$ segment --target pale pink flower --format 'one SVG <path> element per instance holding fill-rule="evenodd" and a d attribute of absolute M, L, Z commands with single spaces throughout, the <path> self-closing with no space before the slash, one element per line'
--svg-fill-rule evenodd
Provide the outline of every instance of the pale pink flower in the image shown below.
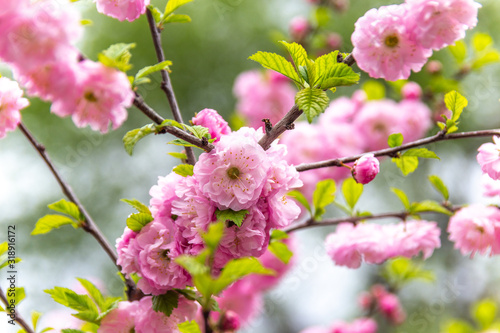
<path fill-rule="evenodd" d="M 495 180 L 490 177 L 486 174 L 482 174 L 481 182 L 483 187 L 483 194 L 488 197 L 495 197 L 500 196 L 500 180 Z"/>
<path fill-rule="evenodd" d="M 401 222 L 397 224 L 385 225 L 383 227 L 387 242 L 387 257 L 390 258 L 399 256 L 403 256 L 409 258 L 416 256 L 421 252 L 423 253 L 423 258 L 426 259 L 431 256 L 435 248 L 439 248 L 441 246 L 440 237 L 440 230 L 436 222 L 431 222 L 423 220 L 413 220 L 411 221 Z"/>
<path fill-rule="evenodd" d="M 403 134 L 404 142 L 410 142 L 422 138 L 432 126 L 432 112 L 427 105 L 419 100 L 413 99 L 405 99 L 398 104 L 400 120 L 400 133 Z"/>
<path fill-rule="evenodd" d="M 183 177 L 171 171 L 166 177 L 159 176 L 157 185 L 152 186 L 149 192 L 151 198 L 149 207 L 152 215 L 155 221 L 165 223 L 163 224 L 170 223 L 172 212 L 172 202 L 177 199 L 176 190 L 177 185 L 183 178 Z"/>
<path fill-rule="evenodd" d="M 300 331 L 300 333 L 330 333 L 332 332 L 328 329 L 323 327 L 316 326 L 318 327 L 314 327 L 308 328 L 304 330 Z"/>
<path fill-rule="evenodd" d="M 83 127 L 89 125 L 94 130 L 98 130 L 105 134 L 108 130 L 110 122 L 115 130 L 127 119 L 127 113 L 126 108 L 131 107 L 134 95 L 126 74 L 113 68 L 107 67 L 100 63 L 85 60 L 78 63 L 77 74 L 77 85 L 69 96 L 59 96 L 54 102 L 51 109 L 52 112 L 60 116 L 72 115 L 73 122 L 79 127 Z"/>
<path fill-rule="evenodd" d="M 228 135 L 223 136 L 219 142 L 215 143 L 215 149 L 208 153 L 202 153 L 194 168 L 194 174 L 200 185 L 202 192 L 217 204 L 220 209 L 231 209 L 237 211 L 249 208 L 257 202 L 266 183 L 270 165 L 269 160 L 265 152 L 249 131 L 243 128 Z"/>
<path fill-rule="evenodd" d="M 376 176 L 379 172 L 379 163 L 378 159 L 373 156 L 375 155 L 371 154 L 366 154 L 357 160 L 355 162 L 352 168 L 352 174 L 357 183 L 366 184 L 372 181 Z"/>
<path fill-rule="evenodd" d="M 407 79 L 410 75 L 412 70 L 416 72 L 420 71 L 427 59 L 433 52 L 429 49 L 423 47 L 412 39 L 411 32 L 407 30 L 406 23 L 408 14 L 407 5 L 398 5 L 384 6 L 377 9 L 371 9 L 355 23 L 355 30 L 351 38 L 354 48 L 352 53 L 359 67 L 368 73 L 371 77 L 378 78 L 383 78 L 390 81 L 402 79 Z"/>
<path fill-rule="evenodd" d="M 137 273 L 139 269 L 137 265 L 138 253 L 138 248 L 136 247 L 135 240 L 137 233 L 125 226 L 124 234 L 116 240 L 116 245 L 118 256 L 117 264 L 121 266 L 123 272 L 128 278 L 133 273 Z"/>
<path fill-rule="evenodd" d="M 95 0 L 97 9 L 98 12 L 117 19 L 121 21 L 127 20 L 131 22 L 138 18 L 141 15 L 145 13 L 147 7 L 150 3 L 150 0 Z"/>
<path fill-rule="evenodd" d="M 219 141 L 220 137 L 227 134 L 231 133 L 231 130 L 227 122 L 220 116 L 216 110 L 210 109 L 203 109 L 202 111 L 198 112 L 192 120 L 192 124 L 203 126 L 209 129 L 209 133 L 212 139 L 215 139 L 215 141 Z"/>
<path fill-rule="evenodd" d="M 498 136 L 494 136 L 493 139 L 494 143 L 486 143 L 481 145 L 478 149 L 479 152 L 477 156 L 477 160 L 480 165 L 483 172 L 488 174 L 492 179 L 496 180 L 500 180 L 500 139 Z"/>
<path fill-rule="evenodd" d="M 23 92 L 20 88 L 17 82 L 11 80 L 5 77 L 0 77 L 0 139 L 6 136 L 6 132 L 14 131 L 17 127 L 21 120 L 20 110 L 28 106 L 30 102 L 25 98 L 23 98 Z"/>
<path fill-rule="evenodd" d="M 485 206 L 478 204 L 474 204 L 460 209 L 450 218 L 448 227 L 449 239 L 455 243 L 455 248 L 460 250 L 463 255 L 470 253 L 472 257 L 476 252 L 482 254 L 486 254 L 491 247 L 490 255 L 500 254 L 500 210 L 492 206 Z"/>
<path fill-rule="evenodd" d="M 135 301 L 136 302 L 119 302 L 118 307 L 110 311 L 101 321 L 100 326 L 97 331 L 99 333 L 128 333 L 132 331 L 135 327 L 135 316 L 139 306 L 139 302 Z"/>
<path fill-rule="evenodd" d="M 446 46 L 454 44 L 456 40 L 464 39 L 466 30 L 475 27 L 477 23 L 478 10 L 482 5 L 472 0 L 407 0 L 408 10 L 407 25 L 414 39 L 423 47 L 438 50 Z"/>
<path fill-rule="evenodd" d="M 309 22 L 306 17 L 298 16 L 291 19 L 289 26 L 289 29 L 291 37 L 295 40 L 300 40 L 304 39 L 307 35 L 311 28 Z"/>
<path fill-rule="evenodd" d="M 368 318 L 361 318 L 357 319 L 351 323 L 339 322 L 334 323 L 330 328 L 329 332 L 332 333 L 375 333 L 377 330 L 377 324 L 374 319 Z"/>

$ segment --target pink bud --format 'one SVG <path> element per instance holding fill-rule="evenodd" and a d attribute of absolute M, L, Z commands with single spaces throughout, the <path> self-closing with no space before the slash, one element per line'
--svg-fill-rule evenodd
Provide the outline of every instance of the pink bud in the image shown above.
<path fill-rule="evenodd" d="M 395 294 L 388 293 L 382 297 L 378 299 L 380 312 L 393 324 L 396 325 L 402 324 L 406 318 L 406 314 L 401 305 L 398 298 Z"/>
<path fill-rule="evenodd" d="M 401 91 L 402 95 L 404 99 L 416 100 L 420 99 L 420 98 L 422 94 L 422 90 L 420 86 L 417 83 L 413 82 L 408 82 L 408 83 L 404 85 Z"/>
<path fill-rule="evenodd" d="M 375 158 L 373 154 L 365 154 L 355 162 L 352 171 L 352 175 L 356 182 L 363 184 L 367 184 L 373 180 L 379 172 L 379 161 Z"/>
<path fill-rule="evenodd" d="M 334 50 L 339 50 L 342 44 L 342 37 L 340 34 L 336 33 L 331 33 L 326 36 L 326 42 L 328 46 L 329 47 Z"/>
<path fill-rule="evenodd" d="M 294 40 L 300 40 L 304 39 L 310 29 L 310 26 L 308 21 L 305 17 L 297 16 L 299 17 L 294 17 L 290 22 L 289 30 L 291 35 Z"/>
<path fill-rule="evenodd" d="M 203 126 L 208 128 L 212 139 L 216 139 L 215 142 L 219 141 L 220 137 L 227 134 L 231 133 L 231 130 L 226 121 L 220 116 L 216 110 L 208 109 L 204 109 L 199 112 L 196 115 L 192 120 L 192 124 Z"/>
<path fill-rule="evenodd" d="M 442 70 L 443 66 L 441 62 L 437 60 L 432 60 L 431 62 L 430 60 L 426 66 L 426 70 L 431 74 L 439 74 Z"/>
<path fill-rule="evenodd" d="M 221 330 L 225 332 L 226 331 L 235 331 L 239 329 L 241 325 L 239 315 L 233 311 L 229 310 L 227 311 L 226 311 L 221 321 Z"/>

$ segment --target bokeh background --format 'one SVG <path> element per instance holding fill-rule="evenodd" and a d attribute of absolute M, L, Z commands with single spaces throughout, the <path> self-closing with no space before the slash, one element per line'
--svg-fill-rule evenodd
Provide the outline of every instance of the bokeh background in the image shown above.
<path fill-rule="evenodd" d="M 285 53 L 275 42 L 287 34 L 289 20 L 298 15 L 310 17 L 312 7 L 304 0 L 197 0 L 178 11 L 192 16 L 192 23 L 168 25 L 163 34 L 165 57 L 173 62 L 171 78 L 185 121 L 204 108 L 217 109 L 227 120 L 236 108 L 231 86 L 240 72 L 260 67 L 246 58 L 259 50 Z M 33 309 L 45 313 L 62 309 L 43 290 L 56 286 L 73 287 L 77 282 L 74 277 L 93 278 L 101 281 L 108 293 L 120 296 L 123 287 L 114 267 L 94 239 L 80 230 L 64 227 L 47 235 L 29 236 L 36 221 L 49 212 L 47 205 L 64 197 L 45 164 L 20 132 L 16 130 L 0 142 L 0 242 L 6 240 L 7 226 L 16 225 L 17 255 L 24 260 L 18 266 L 18 286 L 25 286 L 27 298 L 18 308 L 26 318 Z M 159 177 L 168 174 L 176 161 L 166 153 L 180 149 L 166 143 L 172 138 L 165 135 L 148 137 L 137 144 L 133 157 L 128 156 L 123 148 L 121 139 L 127 131 L 148 124 L 149 120 L 135 108 L 130 108 L 128 121 L 120 128 L 104 136 L 89 129 L 77 129 L 70 119 L 62 119 L 50 113 L 48 104 L 32 98 L 31 106 L 22 112 L 24 123 L 46 147 L 49 154 L 111 243 L 122 234 L 126 218 L 133 211 L 119 198 L 133 198 L 149 203 L 149 190 Z M 332 227 L 298 232 L 297 264 L 280 285 L 266 296 L 266 310 L 243 332 L 297 332 L 311 325 L 327 325 L 336 320 L 350 320 L 361 314 L 356 299 L 360 292 L 378 278 L 378 267 L 366 265 L 356 270 L 335 267 L 324 253 L 323 240 Z M 408 322 L 399 328 L 382 328 L 381 332 L 439 332 L 441 323 L 452 317 L 469 319 L 469 305 L 486 296 L 500 301 L 500 259 L 484 257 L 465 258 L 452 249 L 443 231 L 443 246 L 424 266 L 437 272 L 436 283 L 413 282 L 402 290 L 401 297 L 408 314 Z M 430 174 L 438 174 L 450 188 L 453 203 L 488 202 L 481 194 L 480 169 L 475 160 L 475 150 L 486 138 L 432 145 L 442 161 L 424 161 L 415 173 L 405 178 L 388 160 L 382 163 L 382 172 L 373 183 L 367 186 L 359 204 L 362 209 L 374 212 L 394 211 L 402 208 L 389 187 L 403 188 L 412 200 L 439 199 L 425 179 Z M 95 61 L 99 52 L 114 43 L 134 43 L 131 73 L 157 62 L 145 16 L 132 23 L 118 21 L 98 14 L 92 1 L 83 0 L 76 3 L 85 18 L 92 20 L 80 45 L 85 55 Z M 470 103 L 462 118 L 461 130 L 496 128 L 500 127 L 500 65 L 491 65 L 481 71 L 467 75 L 460 87 Z M 351 51 L 350 38 L 356 20 L 371 8 L 403 1 L 351 0 L 348 11 L 332 15 L 328 28 L 343 36 L 342 52 Z M 488 32 L 499 46 L 500 0 L 483 0 L 476 32 Z M 154 76 L 151 83 L 140 88 L 140 93 L 163 117 L 171 117 L 167 102 L 159 87 L 159 76 Z M 434 53 L 433 59 L 440 59 L 449 73 L 458 71 L 449 52 L 444 50 Z M 0 332 L 17 332 L 7 322 L 6 316 L 0 315 Z M 424 84 L 428 81 L 428 73 L 419 73 L 410 78 Z M 340 88 L 336 96 L 349 95 L 358 87 Z M 429 215 L 426 219 L 436 219 L 444 228 L 447 222 L 442 217 Z M 6 290 L 5 272 L 0 272 L 0 286 Z M 9 69 L 3 66 L 1 74 L 9 76 Z M 339 211 L 331 210 L 331 216 L 339 215 Z M 152 1 L 160 7 L 164 1 Z"/>

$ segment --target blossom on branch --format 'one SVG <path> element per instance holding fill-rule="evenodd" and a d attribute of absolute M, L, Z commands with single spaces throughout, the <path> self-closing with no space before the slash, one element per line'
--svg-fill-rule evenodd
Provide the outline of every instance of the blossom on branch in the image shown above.
<path fill-rule="evenodd" d="M 372 181 L 376 176 L 379 172 L 379 162 L 377 158 L 375 158 L 373 154 L 365 154 L 355 162 L 352 168 L 352 174 L 357 183 L 366 184 Z"/>
<path fill-rule="evenodd" d="M 482 171 L 495 180 L 500 180 L 500 137 L 494 135 L 493 139 L 494 143 L 486 143 L 481 145 L 478 149 L 479 152 L 477 156 L 477 160 L 481 167 Z"/>
<path fill-rule="evenodd" d="M 209 133 L 212 139 L 215 139 L 215 141 L 219 141 L 222 135 L 230 134 L 231 130 L 227 122 L 220 116 L 216 110 L 210 109 L 203 109 L 195 115 L 192 120 L 192 124 L 203 126 L 209 129 Z"/>
<path fill-rule="evenodd" d="M 128 20 L 127 21 L 131 22 L 135 20 L 145 13 L 147 7 L 150 3 L 150 0 L 94 0 L 98 12 L 117 19 L 120 21 Z"/>
<path fill-rule="evenodd" d="M 28 106 L 30 102 L 25 98 L 23 98 L 23 92 L 20 88 L 17 82 L 16 82 L 4 77 L 0 77 L 0 139 L 6 136 L 6 132 L 14 131 L 17 127 L 21 120 L 20 110 Z"/>

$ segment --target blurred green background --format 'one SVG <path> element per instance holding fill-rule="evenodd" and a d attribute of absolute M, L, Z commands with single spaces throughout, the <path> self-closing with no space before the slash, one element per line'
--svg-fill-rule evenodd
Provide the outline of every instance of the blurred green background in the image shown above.
<path fill-rule="evenodd" d="M 246 58 L 259 50 L 285 53 L 276 43 L 280 35 L 286 37 L 290 19 L 298 15 L 312 17 L 312 7 L 304 0 L 196 0 L 178 11 L 192 17 L 192 23 L 168 25 L 163 33 L 165 57 L 173 62 L 171 78 L 185 121 L 204 108 L 214 108 L 227 118 L 234 112 L 233 81 L 240 72 L 260 67 Z M 50 212 L 46 205 L 64 197 L 57 184 L 42 161 L 20 132 L 16 131 L 0 141 L 0 235 L 6 235 L 7 225 L 17 225 L 17 253 L 24 261 L 18 265 L 18 286 L 25 286 L 28 297 L 18 308 L 26 318 L 31 310 L 46 312 L 62 308 L 42 291 L 57 286 L 72 287 L 76 277 L 94 277 L 103 281 L 109 293 L 120 295 L 122 287 L 113 265 L 93 239 L 82 231 L 66 227 L 46 235 L 29 236 L 37 219 Z M 130 108 L 128 120 L 117 130 L 103 136 L 88 129 L 77 129 L 69 118 L 61 119 L 50 113 L 48 104 L 32 98 L 31 106 L 22 113 L 25 124 L 46 147 L 48 152 L 112 244 L 122 234 L 126 218 L 133 211 L 119 198 L 134 198 L 149 203 L 149 188 L 156 183 L 157 177 L 167 175 L 177 161 L 166 154 L 178 148 L 165 144 L 172 138 L 164 135 L 147 137 L 138 144 L 132 158 L 124 151 L 121 140 L 126 132 L 151 122 L 135 108 Z M 377 279 L 377 267 L 365 266 L 359 270 L 337 268 L 325 258 L 322 242 L 330 228 L 299 232 L 298 264 L 281 285 L 267 296 L 267 314 L 262 314 L 245 332 L 295 332 L 312 325 L 327 325 L 337 319 L 349 320 L 360 315 L 355 298 L 370 282 Z M 436 270 L 438 280 L 433 284 L 416 282 L 402 291 L 402 300 L 410 319 L 399 329 L 382 328 L 380 332 L 439 332 L 440 323 L 450 317 L 468 318 L 469 304 L 487 295 L 499 301 L 500 261 L 496 258 L 464 258 L 451 248 L 443 231 L 443 247 L 424 265 Z M 431 146 L 443 160 L 423 163 L 417 172 L 405 178 L 387 161 L 382 164 L 382 173 L 365 191 L 360 204 L 363 209 L 378 212 L 402 209 L 389 187 L 403 188 L 413 201 L 438 197 L 422 179 L 430 174 L 438 174 L 449 185 L 454 203 L 484 202 L 480 192 L 480 168 L 475 162 L 475 150 L 485 138 L 459 142 L 449 142 Z M 98 52 L 115 43 L 134 43 L 131 75 L 142 67 L 157 63 L 145 16 L 132 23 L 122 22 L 97 14 L 91 1 L 80 1 L 74 5 L 81 7 L 83 18 L 93 21 L 79 45 L 86 56 L 96 61 Z M 500 126 L 500 65 L 492 65 L 479 72 L 468 75 L 462 83 L 462 90 L 470 103 L 464 114 L 461 130 L 496 128 Z M 354 22 L 370 8 L 403 1 L 381 1 L 351 0 L 347 12 L 332 14 L 327 28 L 343 37 L 342 51 L 349 52 Z M 491 33 L 496 45 L 500 45 L 500 36 L 497 25 L 500 20 L 500 0 L 482 1 L 478 25 L 473 31 Z M 166 98 L 159 88 L 160 78 L 156 75 L 150 84 L 140 87 L 139 92 L 165 118 L 171 117 Z M 443 49 L 432 57 L 441 60 L 447 73 L 457 72 L 457 68 L 449 52 Z M 430 79 L 427 73 L 419 73 L 410 78 L 424 84 Z M 337 95 L 350 95 L 356 87 L 339 89 Z M 0 285 L 5 289 L 5 278 L 1 275 Z M 152 1 L 162 8 L 165 1 Z M 0 328 L 4 327 L 4 319 L 0 319 Z M 9 75 L 8 67 L 1 74 Z"/>

